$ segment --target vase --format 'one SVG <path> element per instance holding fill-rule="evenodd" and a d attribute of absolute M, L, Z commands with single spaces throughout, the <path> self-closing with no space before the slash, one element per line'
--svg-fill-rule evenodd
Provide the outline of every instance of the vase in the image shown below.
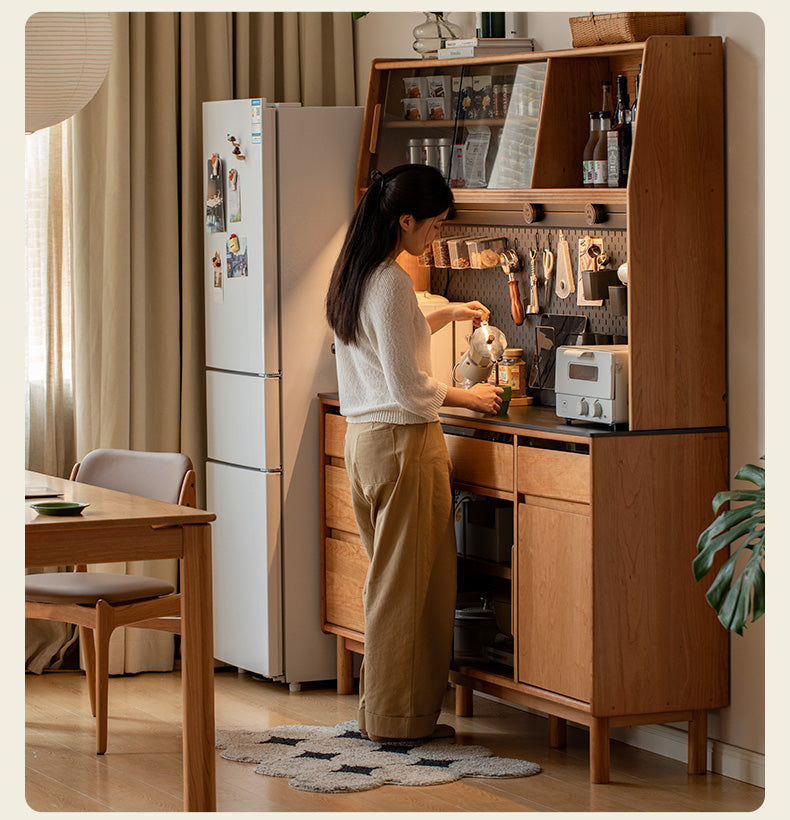
<path fill-rule="evenodd" d="M 424 12 L 426 19 L 413 29 L 414 42 L 413 49 L 425 58 L 436 57 L 438 49 L 444 46 L 446 39 L 458 39 L 461 35 L 461 30 L 459 26 L 445 19 L 442 12 Z"/>

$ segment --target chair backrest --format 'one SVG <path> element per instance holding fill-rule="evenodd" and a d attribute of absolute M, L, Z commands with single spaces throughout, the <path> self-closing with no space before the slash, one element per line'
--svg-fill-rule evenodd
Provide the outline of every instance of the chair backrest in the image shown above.
<path fill-rule="evenodd" d="M 194 477 L 191 460 L 185 455 L 178 453 L 151 452 L 111 449 L 96 449 L 87 454 L 72 473 L 72 480 L 170 503 L 179 503 L 194 506 Z M 184 497 L 182 490 L 190 472 L 192 497 Z"/>

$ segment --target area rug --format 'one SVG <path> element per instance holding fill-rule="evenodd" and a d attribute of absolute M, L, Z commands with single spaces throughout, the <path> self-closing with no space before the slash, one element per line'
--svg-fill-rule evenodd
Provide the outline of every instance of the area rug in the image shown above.
<path fill-rule="evenodd" d="M 442 739 L 379 744 L 366 739 L 359 731 L 357 721 L 344 721 L 333 727 L 305 725 L 283 725 L 259 732 L 240 730 L 219 730 L 216 734 L 216 745 L 224 759 L 256 764 L 255 773 L 272 776 L 291 778 L 288 785 L 295 790 L 328 793 L 364 791 L 386 784 L 420 786 L 447 783 L 464 777 L 507 778 L 531 776 L 542 771 L 538 764 L 523 760 L 494 757 L 491 751 L 481 746 L 456 744 L 452 739 Z"/>

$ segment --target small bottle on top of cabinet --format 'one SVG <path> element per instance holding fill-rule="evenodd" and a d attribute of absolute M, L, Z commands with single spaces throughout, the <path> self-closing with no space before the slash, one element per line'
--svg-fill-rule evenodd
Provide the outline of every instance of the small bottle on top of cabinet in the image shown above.
<path fill-rule="evenodd" d="M 600 134 L 593 151 L 593 187 L 600 188 L 608 187 L 608 170 L 607 137 L 610 126 L 610 121 L 611 111 L 600 111 Z"/>
<path fill-rule="evenodd" d="M 593 169 L 593 153 L 600 134 L 600 112 L 589 112 L 590 131 L 588 140 L 584 148 L 583 155 L 583 187 L 593 187 L 594 176 Z"/>

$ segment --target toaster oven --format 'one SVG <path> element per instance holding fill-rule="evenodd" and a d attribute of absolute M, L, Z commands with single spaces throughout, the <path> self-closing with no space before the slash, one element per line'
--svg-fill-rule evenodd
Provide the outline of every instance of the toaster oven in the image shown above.
<path fill-rule="evenodd" d="M 556 415 L 568 421 L 577 420 L 612 425 L 628 421 L 628 378 L 629 372 L 628 345 L 580 345 L 559 347 L 556 352 L 555 375 Z"/>

